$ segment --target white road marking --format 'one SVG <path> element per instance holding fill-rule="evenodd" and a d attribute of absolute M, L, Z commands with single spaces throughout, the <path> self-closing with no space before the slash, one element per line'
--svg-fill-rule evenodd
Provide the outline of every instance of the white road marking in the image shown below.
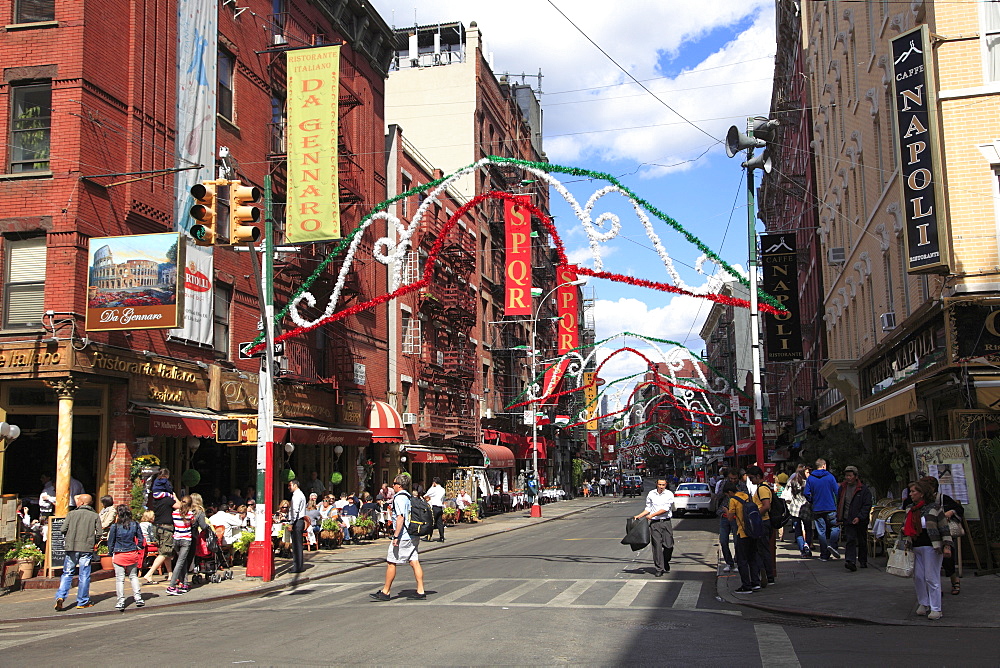
<path fill-rule="evenodd" d="M 549 601 L 548 605 L 555 607 L 559 607 L 571 604 L 597 581 L 587 580 L 579 580 L 568 586 L 565 590 Z"/>
<path fill-rule="evenodd" d="M 800 664 L 789 637 L 786 632 L 781 626 L 774 624 L 755 624 L 754 627 L 758 645 L 759 653 L 762 665 L 771 668 L 800 668 Z"/>
<path fill-rule="evenodd" d="M 682 582 L 680 591 L 671 607 L 680 610 L 695 610 L 701 593 L 703 582 L 687 580 Z"/>
<path fill-rule="evenodd" d="M 629 607 L 638 596 L 646 584 L 645 580 L 626 580 L 622 587 L 604 606 L 608 607 L 616 608 L 621 607 Z"/>
<path fill-rule="evenodd" d="M 521 596 L 545 584 L 548 580 L 537 580 L 524 583 L 483 603 L 483 605 L 505 605 L 512 602 Z"/>
<path fill-rule="evenodd" d="M 498 581 L 498 579 L 488 579 L 484 580 L 476 580 L 469 584 L 449 592 L 441 596 L 429 596 L 427 600 L 432 600 L 436 603 L 450 603 L 473 591 L 485 588 Z"/>

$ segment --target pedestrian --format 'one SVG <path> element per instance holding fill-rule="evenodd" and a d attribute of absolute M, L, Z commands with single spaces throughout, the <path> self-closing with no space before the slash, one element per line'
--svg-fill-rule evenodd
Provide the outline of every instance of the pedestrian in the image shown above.
<path fill-rule="evenodd" d="M 303 540 L 305 525 L 306 499 L 296 478 L 288 482 L 288 488 L 292 495 L 289 512 L 289 521 L 291 525 L 291 539 L 293 563 L 291 573 L 300 573 L 304 571 Z"/>
<path fill-rule="evenodd" d="M 116 520 L 116 507 L 115 509 L 113 498 L 110 496 L 105 495 L 100 498 L 100 501 L 102 508 L 99 512 L 99 515 L 104 533 L 106 535 L 109 528 Z"/>
<path fill-rule="evenodd" d="M 927 476 L 921 479 L 932 485 L 935 494 L 939 500 L 945 515 L 949 522 L 949 530 L 955 544 L 951 554 L 945 554 L 943 560 L 943 569 L 945 576 L 949 578 L 952 586 L 951 595 L 959 595 L 961 590 L 959 577 L 957 573 L 954 550 L 957 546 L 957 539 L 964 535 L 964 530 L 962 523 L 964 516 L 964 508 L 960 503 L 948 495 L 939 492 L 939 482 L 937 478 Z"/>
<path fill-rule="evenodd" d="M 915 557 L 913 581 L 918 604 L 915 614 L 934 620 L 942 618 L 940 574 L 943 558 L 952 554 L 953 541 L 947 519 L 931 483 L 922 479 L 909 485 L 910 497 L 913 504 L 907 513 L 902 532 L 905 541 L 912 546 Z"/>
<path fill-rule="evenodd" d="M 796 472 L 789 479 L 782 493 L 782 499 L 786 502 L 793 524 L 793 530 L 796 543 L 802 557 L 811 557 L 812 525 L 810 507 L 804 495 L 803 491 L 809 476 L 809 468 L 802 464 L 798 464 Z"/>
<path fill-rule="evenodd" d="M 434 519 L 434 525 L 439 534 L 438 541 L 444 542 L 444 532 L 443 509 L 445 494 L 445 490 L 439 477 L 434 477 L 431 485 L 424 497 L 431 507 Z M 429 541 L 434 539 L 428 539 Z"/>
<path fill-rule="evenodd" d="M 52 477 L 48 472 L 41 475 L 41 481 L 43 488 L 39 496 L 39 503 L 40 517 L 43 523 L 47 523 L 47 518 L 54 514 L 56 499 L 56 495 L 54 481 Z"/>
<path fill-rule="evenodd" d="M 83 484 L 75 477 L 71 475 L 70 482 L 70 489 L 69 491 L 70 495 L 69 499 L 70 503 L 70 511 L 78 506 L 76 500 L 77 497 L 85 494 L 85 489 Z M 91 504 L 93 501 L 93 497 L 91 497 Z"/>
<path fill-rule="evenodd" d="M 607 486 L 608 482 L 606 478 L 602 476 L 599 481 L 600 491 L 600 495 L 604 497 L 607 493 Z"/>
<path fill-rule="evenodd" d="M 838 498 L 838 518 L 845 541 L 845 568 L 850 571 L 856 571 L 858 567 L 867 568 L 867 536 L 873 501 L 873 496 L 869 487 L 863 483 L 859 476 L 857 466 L 847 466 L 844 470 L 844 481 L 840 484 Z"/>
<path fill-rule="evenodd" d="M 819 457 L 803 491 L 806 499 L 810 502 L 814 526 L 820 546 L 820 561 L 827 561 L 831 558 L 840 559 L 838 548 L 840 530 L 837 524 L 837 506 L 838 486 L 836 478 L 827 469 L 827 462 Z"/>
<path fill-rule="evenodd" d="M 157 555 L 143 578 L 147 584 L 154 584 L 152 577 L 162 565 L 167 573 L 171 573 L 173 569 L 174 543 L 173 539 L 174 529 L 172 516 L 174 503 L 178 500 L 172 491 L 166 492 L 161 482 L 161 489 L 157 491 L 151 491 L 146 504 L 154 512 L 153 527 L 153 535 L 157 550 Z M 159 473 L 169 486 L 169 470 L 164 468 Z M 158 482 L 154 481 L 153 488 L 157 487 Z"/>
<path fill-rule="evenodd" d="M 124 612 L 126 605 L 126 598 L 124 594 L 124 581 L 127 576 L 131 584 L 134 602 L 137 608 L 144 606 L 138 573 L 141 566 L 146 547 L 145 537 L 139 524 L 133 518 L 131 510 L 126 504 L 119 504 L 116 508 L 116 518 L 109 530 L 107 542 L 114 569 L 117 600 L 116 609 Z"/>
<path fill-rule="evenodd" d="M 726 564 L 723 568 L 723 572 L 731 572 L 736 566 L 730 547 L 730 537 L 732 534 L 734 543 L 736 539 L 736 523 L 728 518 L 728 499 L 722 490 L 726 482 L 731 482 L 735 485 L 738 480 L 738 472 L 734 469 L 723 469 L 722 475 L 713 489 L 716 500 L 716 513 L 719 518 L 719 541 L 722 554 Z"/>
<path fill-rule="evenodd" d="M 669 571 L 674 545 L 671 522 L 674 499 L 673 493 L 667 489 L 667 480 L 661 477 L 656 483 L 656 488 L 647 493 L 645 510 L 633 518 L 637 520 L 645 517 L 649 518 L 654 567 L 654 574 L 657 578 Z"/>
<path fill-rule="evenodd" d="M 737 531 L 736 548 L 736 560 L 741 580 L 741 586 L 734 591 L 738 594 L 749 594 L 761 588 L 760 578 L 761 566 L 757 553 L 757 539 L 750 537 L 746 524 L 743 505 L 751 500 L 749 493 L 740 489 L 738 482 L 726 481 L 723 486 L 723 492 L 728 500 L 727 517 L 735 523 Z"/>
<path fill-rule="evenodd" d="M 758 507 L 764 526 L 764 535 L 757 539 L 757 554 L 760 565 L 765 574 L 767 584 L 775 584 L 775 532 L 770 522 L 770 510 L 774 493 L 764 478 L 764 471 L 759 466 L 751 466 L 746 471 L 749 479 L 755 487 L 752 499 Z"/>
<path fill-rule="evenodd" d="M 174 566 L 166 591 L 167 595 L 182 595 L 188 591 L 189 587 L 186 583 L 186 577 L 188 572 L 189 558 L 192 554 L 194 532 L 210 528 L 205 520 L 205 511 L 201 494 L 193 493 L 183 497 L 174 503 L 172 518 L 174 528 L 173 541 L 176 553 Z"/>
<path fill-rule="evenodd" d="M 98 513 L 92 508 L 93 498 L 88 494 L 79 494 L 74 499 L 75 509 L 68 512 L 62 526 L 65 550 L 62 574 L 56 596 L 54 610 L 61 611 L 72 584 L 74 571 L 78 569 L 78 582 L 76 604 L 77 609 L 91 608 L 94 604 L 89 597 L 89 591 L 91 576 L 91 561 L 95 546 L 102 537 L 103 531 Z"/>
<path fill-rule="evenodd" d="M 409 563 L 413 571 L 416 582 L 416 593 L 412 598 L 425 601 L 426 595 L 423 579 L 423 573 L 418 554 L 419 536 L 410 536 L 407 530 L 411 506 L 411 497 L 409 492 L 411 481 L 408 474 L 398 474 L 393 481 L 393 496 L 391 506 L 391 518 L 393 530 L 393 537 L 388 549 L 385 582 L 383 588 L 371 594 L 371 598 L 377 601 L 387 601 L 391 599 L 391 587 L 395 578 L 398 565 Z"/>

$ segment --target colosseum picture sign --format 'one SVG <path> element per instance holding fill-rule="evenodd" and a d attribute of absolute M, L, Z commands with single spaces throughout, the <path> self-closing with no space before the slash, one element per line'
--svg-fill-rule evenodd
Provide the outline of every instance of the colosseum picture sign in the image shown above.
<path fill-rule="evenodd" d="M 174 328 L 181 327 L 183 290 L 178 284 L 178 266 L 183 267 L 185 246 L 177 232 L 167 233 L 109 237 L 94 237 L 89 240 L 89 261 L 86 330 L 93 331 Z"/>

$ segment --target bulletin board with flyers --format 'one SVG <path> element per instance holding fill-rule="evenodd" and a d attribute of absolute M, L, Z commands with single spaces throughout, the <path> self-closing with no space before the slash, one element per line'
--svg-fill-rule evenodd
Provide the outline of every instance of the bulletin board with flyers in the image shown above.
<path fill-rule="evenodd" d="M 963 505 L 966 520 L 980 520 L 980 514 L 970 441 L 950 441 L 948 442 L 935 442 L 913 443 L 911 447 L 917 477 L 931 476 L 938 479 L 940 492 L 951 497 Z"/>

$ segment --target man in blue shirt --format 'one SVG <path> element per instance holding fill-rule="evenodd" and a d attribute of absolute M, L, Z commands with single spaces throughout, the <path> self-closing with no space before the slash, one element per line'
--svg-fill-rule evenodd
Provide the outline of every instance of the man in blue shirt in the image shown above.
<path fill-rule="evenodd" d="M 820 457 L 802 492 L 811 505 L 811 510 L 817 535 L 820 545 L 820 561 L 827 561 L 831 558 L 840 558 L 838 547 L 840 532 L 837 517 L 837 502 L 839 487 L 835 476 L 826 470 L 827 462 Z"/>
<path fill-rule="evenodd" d="M 393 482 L 393 495 L 391 505 L 391 517 L 394 530 L 394 535 L 388 550 L 385 583 L 382 589 L 369 595 L 375 601 L 387 601 L 391 599 L 390 590 L 396 574 L 397 565 L 409 563 L 413 570 L 417 587 L 416 594 L 410 598 L 418 600 L 426 600 L 426 594 L 424 588 L 422 567 L 419 562 L 417 546 L 419 542 L 419 536 L 410 536 L 407 531 L 407 525 L 410 517 L 411 501 L 410 489 L 411 481 L 409 475 L 404 473 L 396 476 Z"/>

